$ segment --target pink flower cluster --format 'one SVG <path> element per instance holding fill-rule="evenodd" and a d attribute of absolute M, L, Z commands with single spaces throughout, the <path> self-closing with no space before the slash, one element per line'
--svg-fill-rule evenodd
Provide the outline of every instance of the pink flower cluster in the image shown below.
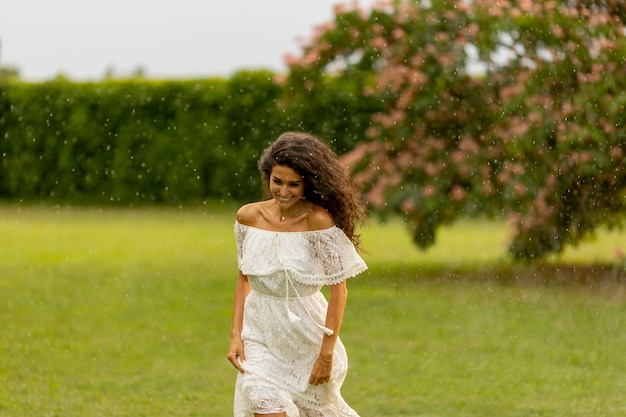
<path fill-rule="evenodd" d="M 332 76 L 353 80 L 356 73 L 363 82 L 363 98 L 383 102 L 383 110 L 371 114 L 371 125 L 364 129 L 365 140 L 343 157 L 346 164 L 354 168 L 354 177 L 372 207 L 399 212 L 414 226 L 416 237 L 429 235 L 421 227 L 431 227 L 434 212 L 438 223 L 448 222 L 466 213 L 509 214 L 517 230 L 511 247 L 514 256 L 531 258 L 562 249 L 567 244 L 575 242 L 600 224 L 617 224 L 626 206 L 626 138 L 622 124 L 626 103 L 620 98 L 626 88 L 625 29 L 626 7 L 618 0 L 605 0 L 605 6 L 586 6 L 585 2 L 562 2 L 554 0 L 455 0 L 447 2 L 379 1 L 368 12 L 357 5 L 336 7 L 336 20 L 319 28 L 300 56 L 287 59 L 291 72 L 286 84 L 312 91 L 332 67 Z M 468 48 L 475 48 L 487 71 L 476 75 L 468 70 Z M 502 51 L 507 51 L 506 61 L 501 60 Z"/>

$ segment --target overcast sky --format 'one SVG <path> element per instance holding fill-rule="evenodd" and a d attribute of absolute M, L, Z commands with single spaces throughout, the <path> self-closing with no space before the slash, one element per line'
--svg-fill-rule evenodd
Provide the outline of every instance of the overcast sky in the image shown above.
<path fill-rule="evenodd" d="M 285 70 L 283 54 L 298 52 L 299 39 L 307 39 L 315 26 L 332 18 L 334 5 L 341 0 L 74 0 L 0 0 L 0 66 L 17 67 L 22 78 L 33 80 L 49 79 L 61 74 L 77 80 L 102 78 L 109 69 L 116 76 L 126 76 L 141 68 L 146 76 L 158 78 L 180 78 L 229 75 L 236 70 L 244 68 L 265 68 L 277 71 Z M 371 1 L 361 0 L 359 4 L 371 4 Z"/>

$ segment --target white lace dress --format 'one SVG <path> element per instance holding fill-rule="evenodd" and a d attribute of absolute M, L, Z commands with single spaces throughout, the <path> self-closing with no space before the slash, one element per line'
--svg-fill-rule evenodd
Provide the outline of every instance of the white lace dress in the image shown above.
<path fill-rule="evenodd" d="M 238 373 L 234 399 L 234 417 L 252 417 L 254 413 L 263 414 L 286 412 L 288 417 L 322 417 L 359 416 L 341 397 L 340 390 L 348 369 L 347 354 L 339 338 L 334 351 L 332 376 L 329 383 L 315 386 L 308 383 L 313 364 L 318 356 L 325 330 L 324 326 L 328 302 L 320 291 L 322 285 L 333 285 L 364 271 L 367 267 L 344 232 L 336 226 L 324 230 L 305 232 L 274 232 L 243 225 L 236 222 L 235 227 L 239 269 L 247 276 L 252 289 L 245 301 L 242 337 L 246 361 L 242 365 L 245 373 Z"/>

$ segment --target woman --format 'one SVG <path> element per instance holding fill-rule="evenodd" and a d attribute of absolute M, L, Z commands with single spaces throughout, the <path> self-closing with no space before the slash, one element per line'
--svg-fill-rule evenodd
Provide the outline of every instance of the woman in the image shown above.
<path fill-rule="evenodd" d="M 238 253 L 239 276 L 234 297 L 233 321 L 228 359 L 239 372 L 235 389 L 234 417 L 270 416 L 283 417 L 320 417 L 359 416 L 341 397 L 340 390 L 348 369 L 346 351 L 339 337 L 347 297 L 346 280 L 368 268 L 356 251 L 360 242 L 354 228 L 364 221 L 364 210 L 358 193 L 332 150 L 318 139 L 308 134 L 288 132 L 280 136 L 261 156 L 259 166 L 268 200 L 246 204 L 238 210 L 235 231 Z M 320 290 L 322 285 L 330 285 L 328 302 Z"/>

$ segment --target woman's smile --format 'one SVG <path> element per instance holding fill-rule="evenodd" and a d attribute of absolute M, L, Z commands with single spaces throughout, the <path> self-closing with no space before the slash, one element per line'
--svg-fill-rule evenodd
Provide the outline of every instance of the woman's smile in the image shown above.
<path fill-rule="evenodd" d="M 270 179 L 270 189 L 273 196 L 277 203 L 286 211 L 303 197 L 304 193 L 304 181 L 301 175 L 291 168 L 286 166 L 276 165 L 272 168 Z"/>
<path fill-rule="evenodd" d="M 284 197 L 279 194 L 276 194 L 275 196 L 278 201 L 283 204 L 288 204 L 293 198 L 293 196 L 290 196 Z"/>

